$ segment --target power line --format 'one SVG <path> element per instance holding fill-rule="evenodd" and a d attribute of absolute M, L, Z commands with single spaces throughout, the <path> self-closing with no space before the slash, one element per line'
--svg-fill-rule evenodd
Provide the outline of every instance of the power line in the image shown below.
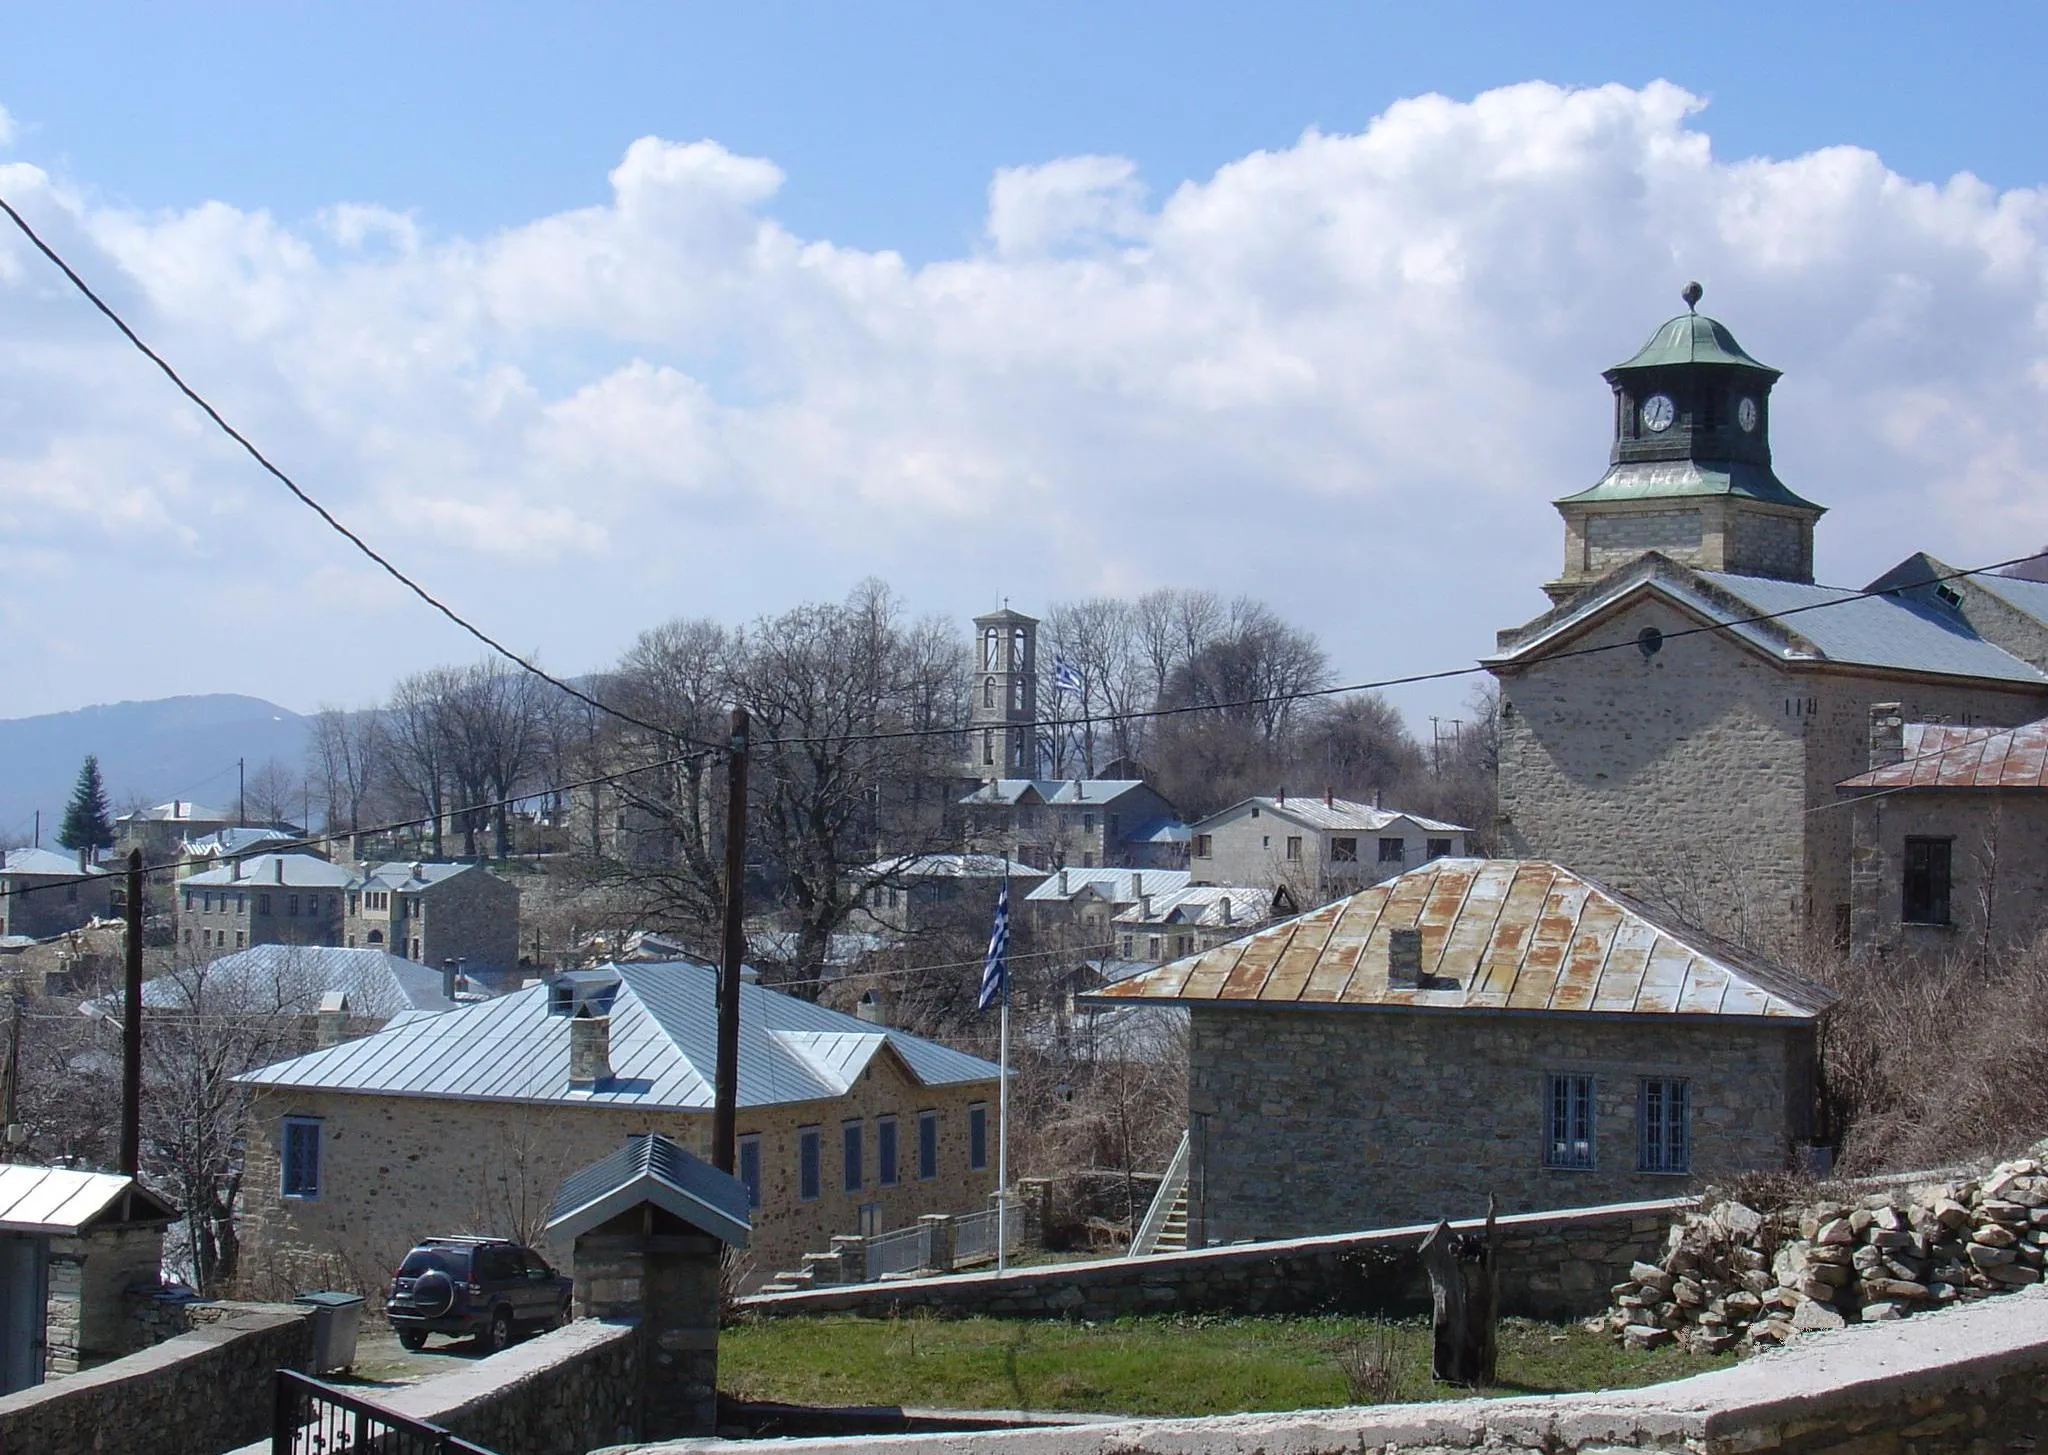
<path fill-rule="evenodd" d="M 185 396 L 264 470 L 331 529 L 413 595 L 498 656 L 576 700 L 607 715 L 637 727 L 699 746 L 709 746 L 621 711 L 540 668 L 458 613 L 386 558 L 274 463 L 197 391 L 106 302 L 102 299 L 72 266 L 48 244 L 3 196 L 0 206 L 18 229 L 115 328 Z"/>

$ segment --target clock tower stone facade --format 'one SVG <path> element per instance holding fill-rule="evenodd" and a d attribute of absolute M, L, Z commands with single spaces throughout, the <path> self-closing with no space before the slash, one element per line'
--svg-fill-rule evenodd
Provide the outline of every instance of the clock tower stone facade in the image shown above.
<path fill-rule="evenodd" d="M 1543 589 L 1560 606 L 1594 581 L 1650 550 L 1698 569 L 1811 583 L 1813 526 L 1825 509 L 1794 494 L 1773 474 L 1769 441 L 1770 393 L 1781 372 L 1747 355 L 1724 324 L 1695 311 L 1701 290 L 1693 283 L 1684 292 L 1689 311 L 1662 324 L 1637 354 L 1603 373 L 1614 394 L 1614 435 L 1608 472 L 1594 486 L 1554 502 L 1566 525 L 1564 572 Z"/>

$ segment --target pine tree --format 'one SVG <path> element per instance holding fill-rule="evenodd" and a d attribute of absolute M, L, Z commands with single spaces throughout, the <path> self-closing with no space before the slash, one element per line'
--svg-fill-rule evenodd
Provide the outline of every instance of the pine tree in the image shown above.
<path fill-rule="evenodd" d="M 67 848 L 110 848 L 114 841 L 108 798 L 95 755 L 86 755 L 58 833 L 58 843 Z"/>

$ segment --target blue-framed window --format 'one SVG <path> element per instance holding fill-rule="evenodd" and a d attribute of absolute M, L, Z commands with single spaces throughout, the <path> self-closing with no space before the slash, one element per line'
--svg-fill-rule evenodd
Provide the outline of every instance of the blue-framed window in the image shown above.
<path fill-rule="evenodd" d="M 916 1175 L 919 1180 L 930 1180 L 936 1177 L 938 1165 L 938 1133 L 939 1115 L 936 1111 L 928 1110 L 919 1113 L 917 1128 L 917 1164 Z"/>
<path fill-rule="evenodd" d="M 975 1103 L 968 1108 L 969 1167 L 973 1170 L 984 1170 L 988 1164 L 987 1104 Z"/>
<path fill-rule="evenodd" d="M 282 1119 L 280 1140 L 281 1194 L 288 1198 L 311 1199 L 320 1196 L 321 1148 L 321 1121 L 316 1118 L 289 1116 Z"/>
<path fill-rule="evenodd" d="M 856 1120 L 842 1123 L 843 1190 L 850 1192 L 860 1191 L 864 1184 L 864 1144 L 862 1123 Z"/>
<path fill-rule="evenodd" d="M 815 1201 L 821 1196 L 821 1137 L 819 1127 L 813 1126 L 798 1129 L 799 1149 L 798 1192 L 801 1201 Z"/>
<path fill-rule="evenodd" d="M 877 1185 L 885 1187 L 896 1185 L 899 1179 L 898 1170 L 898 1153 L 897 1120 L 893 1116 L 878 1119 L 876 1129 L 877 1165 Z"/>
<path fill-rule="evenodd" d="M 761 1147 L 759 1134 L 748 1134 L 737 1138 L 737 1167 L 739 1179 L 746 1188 L 749 1208 L 758 1208 L 761 1204 Z"/>
<path fill-rule="evenodd" d="M 1588 1170 L 1595 1166 L 1594 1102 L 1595 1079 L 1588 1075 L 1551 1073 L 1545 1077 L 1545 1133 L 1543 1163 L 1544 1167 L 1573 1170 Z"/>
<path fill-rule="evenodd" d="M 1643 1078 L 1639 1084 L 1638 1119 L 1638 1171 L 1682 1174 L 1690 1172 L 1689 1107 L 1689 1082 L 1676 1078 Z"/>

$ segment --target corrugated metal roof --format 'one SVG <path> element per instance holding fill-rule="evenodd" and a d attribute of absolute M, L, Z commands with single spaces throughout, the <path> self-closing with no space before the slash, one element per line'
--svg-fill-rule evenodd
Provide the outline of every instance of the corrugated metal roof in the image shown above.
<path fill-rule="evenodd" d="M 1061 779 L 1055 780 L 1001 779 L 984 785 L 959 800 L 963 804 L 1014 804 L 1033 798 L 1048 804 L 1087 806 L 1108 803 L 1146 785 L 1143 780 L 1103 780 Z"/>
<path fill-rule="evenodd" d="M 578 975 L 583 992 L 608 976 L 616 981 L 608 1018 L 613 1078 L 592 1089 L 570 1089 L 567 1016 L 550 1011 L 551 982 L 433 1017 L 394 1025 L 369 1036 L 253 1071 L 239 1079 L 257 1085 L 371 1093 L 550 1103 L 586 1103 L 708 1111 L 716 1056 L 715 967 L 691 961 L 614 965 Z M 917 1080 L 928 1086 L 996 1080 L 996 1064 L 899 1030 L 879 1028 L 850 1016 L 749 983 L 741 984 L 739 1103 L 747 1107 L 837 1098 L 855 1049 L 818 1040 L 817 1035 L 884 1038 Z"/>
<path fill-rule="evenodd" d="M 1182 869 L 1069 868 L 1053 872 L 1045 881 L 1032 889 L 1025 899 L 1036 902 L 1067 902 L 1090 895 L 1118 904 L 1134 904 L 1141 893 L 1168 894 L 1187 888 L 1191 878 L 1190 871 Z"/>
<path fill-rule="evenodd" d="M 176 1217 L 176 1211 L 124 1175 L 14 1164 L 0 1165 L 0 1231 L 54 1236 L 72 1235 L 112 1215 L 139 1221 L 163 1221 Z M 133 1190 L 133 1199 L 124 1210 L 122 1199 Z"/>
<path fill-rule="evenodd" d="M 1916 723 L 1905 725 L 1902 761 L 1852 777 L 1838 785 L 1845 789 L 1928 789 L 2048 788 L 2048 719 L 2006 729 Z"/>
<path fill-rule="evenodd" d="M 230 826 L 199 837 L 182 841 L 181 848 L 184 853 L 195 856 L 210 856 L 226 853 L 241 853 L 257 845 L 293 842 L 303 836 L 272 827 L 248 827 Z"/>
<path fill-rule="evenodd" d="M 1285 798 L 1253 796 L 1206 818 L 1194 826 L 1197 832 L 1255 806 L 1265 813 L 1273 813 L 1307 827 L 1339 831 L 1377 832 L 1404 820 L 1427 832 L 1458 834 L 1470 832 L 1466 827 L 1434 820 L 1415 814 L 1333 797 L 1289 796 Z"/>
<path fill-rule="evenodd" d="M 1150 1002 L 1428 1009 L 1471 1012 L 1529 1011 L 1653 1015 L 1707 1014 L 1810 1020 L 1832 1002 L 1832 994 L 1736 948 L 1666 922 L 1652 911 L 1550 862 L 1445 858 L 1260 932 L 1083 997 L 1108 1003 Z M 1389 987 L 1387 957 L 1393 930 L 1419 928 L 1426 990 Z"/>
<path fill-rule="evenodd" d="M 203 978 L 189 972 L 155 977 L 143 985 L 144 1005 L 153 1009 L 188 1009 L 194 990 L 213 1008 L 246 1005 L 311 1015 L 324 995 L 334 990 L 346 994 L 351 1015 L 386 1019 L 407 1010 L 446 1011 L 454 1004 L 444 996 L 441 972 L 377 949 L 268 944 L 222 956 L 206 965 Z"/>
<path fill-rule="evenodd" d="M 1192 885 L 1167 894 L 1149 894 L 1151 913 L 1146 916 L 1143 904 L 1135 904 L 1116 915 L 1113 922 L 1122 925 L 1177 924 L 1222 928 L 1232 924 L 1253 926 L 1271 915 L 1273 891 L 1243 886 Z M 1228 918 L 1223 914 L 1226 902 L 1231 910 Z"/>
<path fill-rule="evenodd" d="M 702 1161 L 665 1136 L 644 1133 L 630 1136 L 621 1148 L 597 1162 L 571 1173 L 563 1182 L 549 1215 L 546 1231 L 568 1242 L 642 1202 L 650 1202 L 734 1246 L 746 1247 L 750 1232 L 747 1188 L 735 1178 Z"/>

